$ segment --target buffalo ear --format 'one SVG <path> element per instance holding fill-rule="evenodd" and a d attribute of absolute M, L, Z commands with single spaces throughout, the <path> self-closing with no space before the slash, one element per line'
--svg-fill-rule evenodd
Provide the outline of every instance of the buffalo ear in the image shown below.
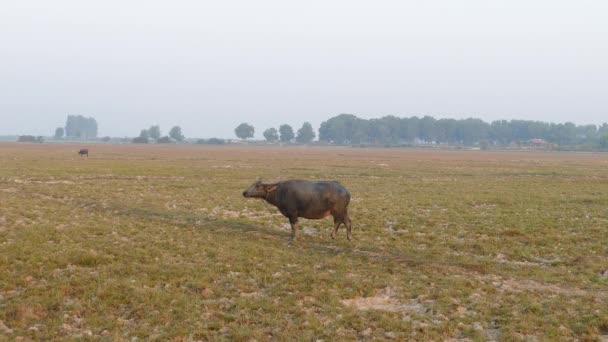
<path fill-rule="evenodd" d="M 266 192 L 271 192 L 275 190 L 276 190 L 277 186 L 278 185 L 274 184 L 272 185 L 266 186 L 265 189 Z"/>

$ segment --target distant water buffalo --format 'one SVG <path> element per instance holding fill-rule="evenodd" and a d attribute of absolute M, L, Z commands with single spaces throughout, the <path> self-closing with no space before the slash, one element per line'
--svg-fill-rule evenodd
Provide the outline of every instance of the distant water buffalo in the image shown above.
<path fill-rule="evenodd" d="M 243 196 L 249 198 L 260 198 L 277 207 L 282 214 L 289 219 L 292 231 L 291 236 L 292 241 L 296 238 L 299 217 L 310 219 L 322 219 L 332 214 L 334 221 L 334 228 L 331 235 L 333 239 L 340 225 L 344 224 L 347 230 L 347 237 L 350 241 L 352 237 L 351 229 L 352 225 L 347 210 L 350 200 L 350 195 L 346 188 L 336 181 L 321 181 L 315 182 L 300 180 L 289 180 L 269 183 L 258 180 L 243 192 Z"/>
<path fill-rule="evenodd" d="M 87 149 L 80 149 L 78 153 L 81 157 L 82 156 L 86 155 L 88 158 L 89 154 L 89 150 Z"/>

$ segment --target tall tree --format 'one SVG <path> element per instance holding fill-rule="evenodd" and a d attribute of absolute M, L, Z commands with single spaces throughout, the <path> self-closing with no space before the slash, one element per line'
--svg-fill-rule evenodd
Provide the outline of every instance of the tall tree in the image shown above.
<path fill-rule="evenodd" d="M 279 138 L 278 131 L 274 128 L 267 128 L 263 133 L 264 136 L 267 141 L 272 142 L 277 141 Z"/>
<path fill-rule="evenodd" d="M 95 119 L 91 117 L 87 118 L 81 115 L 68 115 L 66 123 L 65 131 L 65 135 L 68 137 L 86 139 L 96 138 L 98 133 L 98 128 L 97 123 Z"/>
<path fill-rule="evenodd" d="M 62 127 L 57 127 L 55 131 L 54 138 L 57 139 L 62 139 L 64 135 L 64 128 Z"/>
<path fill-rule="evenodd" d="M 383 119 L 369 119 L 369 124 L 370 122 L 368 136 L 369 134 L 369 140 L 376 144 L 386 144 L 390 143 L 390 129 L 387 124 L 381 120 Z"/>
<path fill-rule="evenodd" d="M 293 140 L 295 136 L 294 133 L 293 129 L 290 125 L 286 124 L 284 124 L 279 127 L 280 139 L 281 142 L 289 142 Z"/>
<path fill-rule="evenodd" d="M 142 129 L 140 133 L 139 137 L 143 139 L 149 139 L 150 135 L 149 136 L 149 131 L 145 129 Z"/>
<path fill-rule="evenodd" d="M 599 142 L 600 147 L 604 149 L 608 149 L 608 134 L 607 134 L 600 137 Z"/>
<path fill-rule="evenodd" d="M 353 139 L 356 139 L 356 132 L 361 129 L 362 120 L 351 114 L 341 114 L 322 123 L 319 129 L 319 141 L 332 142 L 339 144 L 347 144 L 353 142 Z"/>
<path fill-rule="evenodd" d="M 316 135 L 310 123 L 306 121 L 298 131 L 297 133 L 296 140 L 299 143 L 304 143 L 304 144 L 312 142 L 316 136 Z"/>
<path fill-rule="evenodd" d="M 432 117 L 428 116 L 424 116 L 420 121 L 420 126 L 419 138 L 429 143 L 435 141 L 436 141 L 436 135 L 437 137 L 435 124 L 436 120 Z"/>
<path fill-rule="evenodd" d="M 236 127 L 234 131 L 236 136 L 241 139 L 245 139 L 252 138 L 254 135 L 255 130 L 253 126 L 248 124 L 249 123 L 241 123 L 240 125 Z"/>
<path fill-rule="evenodd" d="M 160 127 L 157 125 L 153 125 L 148 129 L 149 137 L 152 139 L 156 140 L 160 139 L 161 135 Z"/>
<path fill-rule="evenodd" d="M 172 127 L 169 133 L 169 136 L 175 140 L 180 142 L 184 140 L 185 138 L 183 134 L 180 126 L 176 126 Z"/>

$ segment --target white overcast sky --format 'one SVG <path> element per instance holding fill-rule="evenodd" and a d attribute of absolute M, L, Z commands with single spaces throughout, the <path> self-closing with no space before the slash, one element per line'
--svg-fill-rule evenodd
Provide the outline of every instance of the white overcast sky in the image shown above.
<path fill-rule="evenodd" d="M 298 129 L 304 121 L 310 121 L 316 130 L 321 122 L 340 113 L 351 113 L 363 117 L 430 115 L 440 118 L 525 119 L 583 124 L 608 122 L 608 0 L 444 0 L 358 1 L 354 0 L 160 1 L 4 0 L 0 10 L 0 135 L 13 134 L 52 135 L 55 127 L 64 126 L 67 114 L 80 114 L 97 118 L 100 136 L 137 136 L 141 129 L 157 123 L 166 134 L 172 125 L 180 125 L 186 137 L 234 137 L 233 128 L 244 121 L 255 125 L 258 138 L 264 129 L 287 123 Z"/>

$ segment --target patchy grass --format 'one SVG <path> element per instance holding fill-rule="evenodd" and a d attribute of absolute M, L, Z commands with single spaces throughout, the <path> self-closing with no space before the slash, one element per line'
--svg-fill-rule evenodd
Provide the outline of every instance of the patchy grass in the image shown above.
<path fill-rule="evenodd" d="M 449 152 L 381 149 L 94 145 L 89 158 L 77 157 L 78 146 L 43 144 L 30 145 L 0 144 L 0 338 L 41 340 L 83 338 L 106 340 L 154 339 L 159 340 L 354 340 L 394 339 L 403 340 L 539 340 L 606 339 L 608 334 L 608 156 L 600 154 Z M 342 229 L 336 240 L 330 240 L 331 220 L 303 221 L 298 242 L 288 245 L 288 222 L 273 209 L 269 210 L 259 201 L 244 199 L 240 194 L 256 177 L 340 180 L 351 192 L 354 241 L 349 244 Z"/>

